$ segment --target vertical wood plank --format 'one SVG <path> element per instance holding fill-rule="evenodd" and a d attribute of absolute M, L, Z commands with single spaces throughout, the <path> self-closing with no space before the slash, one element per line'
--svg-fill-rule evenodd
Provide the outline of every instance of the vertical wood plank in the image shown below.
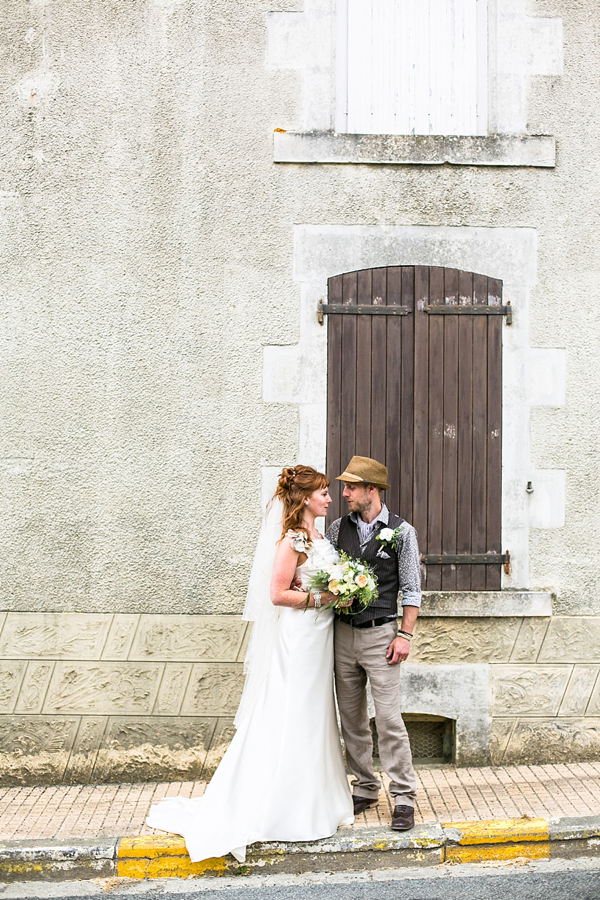
<path fill-rule="evenodd" d="M 444 316 L 431 316 L 429 323 L 429 359 L 428 474 L 428 553 L 438 554 L 442 552 L 442 511 L 443 489 L 443 386 L 444 364 Z M 429 300 L 430 305 L 444 305 L 444 269 L 436 267 L 430 267 L 430 277 Z M 441 565 L 428 565 L 428 590 L 437 590 L 441 588 Z"/>
<path fill-rule="evenodd" d="M 342 363 L 341 430 L 340 450 L 342 471 L 355 452 L 356 424 L 356 385 L 357 379 L 356 350 L 357 316 L 342 316 Z M 357 294 L 357 272 L 350 272 L 342 275 L 342 302 L 346 305 L 355 305 Z M 339 507 L 344 508 L 342 499 Z"/>
<path fill-rule="evenodd" d="M 327 371 L 327 470 L 329 477 L 333 478 L 342 471 L 341 466 L 341 414 L 342 380 L 342 316 L 328 316 L 327 321 L 328 336 Z M 327 521 L 328 525 L 341 514 L 341 495 L 342 487 L 340 482 L 331 481 L 330 492 L 333 501 L 328 510 Z M 328 304 L 342 304 L 342 276 L 338 275 L 328 279 Z"/>
<path fill-rule="evenodd" d="M 386 412 L 387 368 L 386 361 L 387 353 L 386 316 L 374 316 L 372 321 L 371 408 L 371 456 L 379 461 L 384 462 L 386 458 L 386 424 L 385 420 Z M 372 283 L 373 297 L 372 301 L 374 305 L 387 305 L 387 270 L 383 268 L 372 269 Z"/>
<path fill-rule="evenodd" d="M 444 316 L 443 377 L 443 483 L 442 506 L 442 553 L 456 553 L 457 525 L 457 453 L 458 431 L 458 316 Z M 459 276 L 458 269 L 444 269 L 444 301 L 446 305 L 457 306 Z M 441 567 L 441 589 L 446 590 L 456 590 L 456 565 L 448 564 Z"/>
<path fill-rule="evenodd" d="M 401 382 L 402 342 L 402 317 L 386 316 L 387 338 L 386 411 L 385 417 L 386 439 L 386 464 L 388 469 L 391 488 L 386 495 L 386 502 L 390 510 L 397 513 L 399 509 L 401 466 L 400 462 L 401 446 Z M 398 306 L 402 305 L 402 271 L 400 267 L 388 267 L 387 272 L 387 306 Z"/>
<path fill-rule="evenodd" d="M 429 362 L 428 315 L 423 311 L 429 300 L 429 271 L 427 267 L 417 266 L 415 270 L 414 357 L 414 472 L 412 522 L 419 535 L 421 553 L 428 553 L 428 533 L 427 529 L 428 517 L 428 424 Z M 429 589 L 428 566 L 423 577 L 423 587 Z"/>
<path fill-rule="evenodd" d="M 458 316 L 458 436 L 457 459 L 457 553 L 471 553 L 472 453 L 473 432 L 472 427 L 473 381 L 473 316 Z M 460 271 L 459 276 L 458 300 L 461 305 L 473 305 L 473 277 L 471 273 Z M 456 590 L 469 590 L 471 586 L 471 565 L 458 565 L 456 573 Z"/>
<path fill-rule="evenodd" d="M 487 374 L 487 317 L 479 316 L 473 320 L 473 414 L 472 475 L 472 553 L 485 553 L 487 548 L 487 401 L 488 397 Z M 488 303 L 487 277 L 475 274 L 473 280 L 475 305 Z M 471 573 L 471 589 L 476 590 L 486 589 L 486 565 L 473 565 Z"/>
<path fill-rule="evenodd" d="M 402 267 L 402 304 L 410 309 L 410 313 L 401 319 L 402 346 L 401 369 L 401 414 L 400 437 L 400 496 L 398 514 L 414 525 L 413 501 L 414 455 L 414 372 L 415 310 L 415 267 Z"/>
<path fill-rule="evenodd" d="M 356 350 L 357 366 L 356 442 L 355 451 L 358 455 L 371 456 L 371 395 L 372 373 L 371 363 L 372 347 L 372 316 L 357 316 L 357 346 Z M 372 270 L 362 270 L 357 273 L 357 303 L 362 306 L 370 306 L 372 302 Z"/>
<path fill-rule="evenodd" d="M 487 475 L 487 551 L 501 553 L 502 449 L 502 341 L 503 317 L 497 316 L 488 316 L 488 390 Z M 488 565 L 486 569 L 486 590 L 499 590 L 501 586 L 501 565 Z M 502 285 L 498 280 L 488 279 L 488 303 L 501 305 Z"/>

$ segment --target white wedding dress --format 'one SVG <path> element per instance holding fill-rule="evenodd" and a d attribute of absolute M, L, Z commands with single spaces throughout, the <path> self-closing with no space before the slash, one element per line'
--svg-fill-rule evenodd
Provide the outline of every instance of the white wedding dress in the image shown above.
<path fill-rule="evenodd" d="M 227 751 L 202 797 L 197 799 L 177 798 L 166 799 L 153 806 L 146 821 L 152 827 L 182 835 L 193 862 L 230 853 L 240 862 L 245 861 L 246 846 L 257 841 L 310 841 L 334 834 L 339 825 L 353 823 L 353 804 L 344 766 L 335 711 L 333 688 L 333 611 L 328 609 L 317 611 L 278 607 L 265 613 L 273 618 L 272 652 L 249 715 L 243 716 Z M 314 573 L 336 561 L 337 553 L 325 538 L 306 547 L 308 558 L 296 571 L 306 590 Z"/>

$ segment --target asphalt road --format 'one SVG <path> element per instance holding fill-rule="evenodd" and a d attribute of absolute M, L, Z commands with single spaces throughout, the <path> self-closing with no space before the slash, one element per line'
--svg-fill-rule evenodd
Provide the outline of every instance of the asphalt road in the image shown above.
<path fill-rule="evenodd" d="M 158 882 L 126 882 L 109 879 L 87 882 L 39 883 L 0 885 L 0 900 L 78 900 L 85 897 L 102 897 L 108 900 L 208 900 L 393 900 L 506 900 L 600 900 L 600 866 L 598 860 L 580 860 L 568 862 L 535 863 L 517 868 L 513 865 L 488 867 L 462 866 L 443 867 L 424 873 L 397 870 L 366 873 L 341 874 L 336 876 L 281 876 L 244 878 L 243 882 L 236 879 L 212 879 L 190 880 L 168 879 Z"/>

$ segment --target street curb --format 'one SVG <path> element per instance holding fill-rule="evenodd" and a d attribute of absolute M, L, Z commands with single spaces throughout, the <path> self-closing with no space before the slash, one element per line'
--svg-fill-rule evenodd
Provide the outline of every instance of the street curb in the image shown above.
<path fill-rule="evenodd" d="M 438 865 L 442 863 L 497 861 L 520 858 L 535 859 L 600 857 L 600 820 L 600 816 L 575 818 L 529 818 L 428 824 L 417 826 L 409 832 L 395 832 L 388 828 L 341 829 L 333 837 L 313 842 L 271 842 L 249 846 L 246 862 L 240 865 L 230 856 L 191 863 L 182 838 L 168 835 L 128 836 L 98 840 L 46 841 L 23 841 L 0 843 L 0 882 L 40 880 L 66 880 L 114 876 L 139 879 L 256 874 L 260 872 L 295 874 L 306 872 L 328 872 Z"/>

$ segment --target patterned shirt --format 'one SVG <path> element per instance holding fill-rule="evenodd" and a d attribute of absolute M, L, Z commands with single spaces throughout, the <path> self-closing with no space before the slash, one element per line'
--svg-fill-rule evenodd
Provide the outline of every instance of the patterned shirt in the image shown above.
<path fill-rule="evenodd" d="M 413 606 L 420 607 L 421 601 L 420 569 L 418 544 L 416 531 L 414 527 L 405 522 L 402 528 L 397 549 L 399 592 L 402 596 L 402 606 Z M 357 526 L 362 551 L 371 538 L 376 525 L 379 521 L 386 527 L 389 521 L 389 511 L 386 505 L 382 503 L 382 509 L 378 516 L 370 523 L 363 522 L 362 518 L 355 513 L 350 513 L 350 518 Z M 327 531 L 326 536 L 333 546 L 337 549 L 340 529 L 341 517 L 333 522 Z"/>

